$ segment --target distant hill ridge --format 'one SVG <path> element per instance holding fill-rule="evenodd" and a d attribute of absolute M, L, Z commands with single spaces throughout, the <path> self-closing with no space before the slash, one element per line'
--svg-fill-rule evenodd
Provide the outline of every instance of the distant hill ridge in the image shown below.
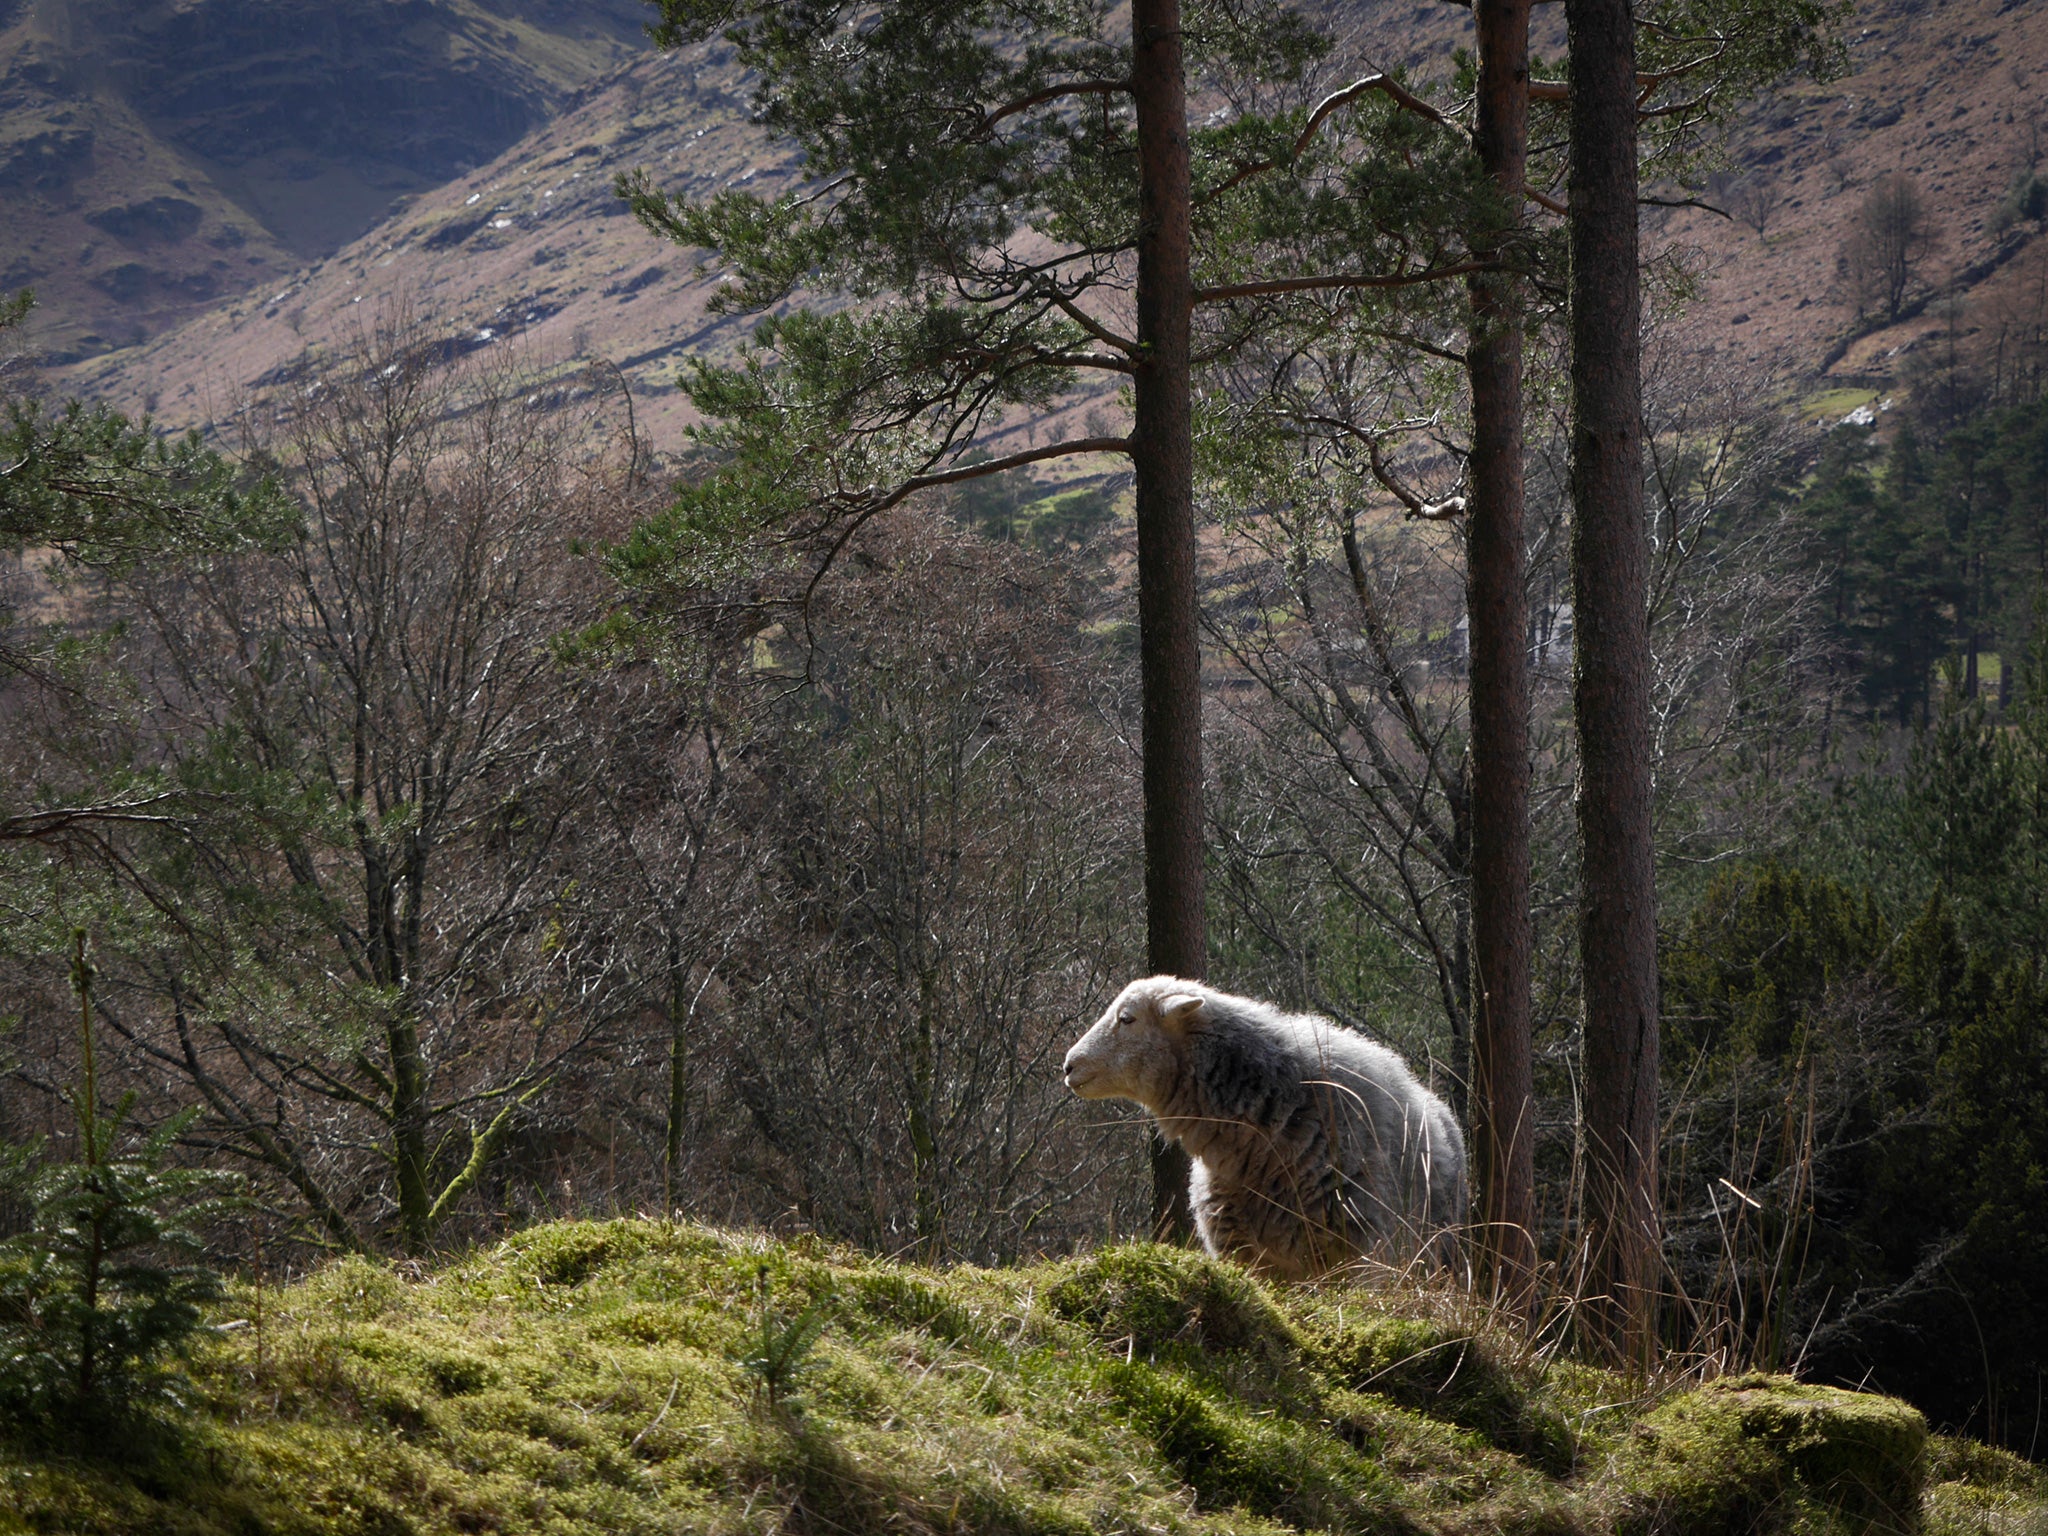
<path fill-rule="evenodd" d="M 641 231 L 610 191 L 614 172 L 646 166 L 663 184 L 700 193 L 797 174 L 795 159 L 748 121 L 748 82 L 718 44 L 657 58 L 637 36 L 642 0 L 145 0 L 118 46 L 75 42 L 122 0 L 39 0 L 8 23 L 0 116 L 0 174 L 32 182 L 47 209 L 0 235 L 0 280 L 41 286 L 47 313 L 42 341 L 65 366 L 56 382 L 182 427 L 216 421 L 310 345 L 333 345 L 368 317 L 408 310 L 458 345 L 488 346 L 519 336 L 550 358 L 603 360 L 625 371 L 656 440 L 668 443 L 688 413 L 672 382 L 685 351 L 729 345 L 745 324 L 704 315 L 709 290 L 688 257 Z M 1761 188 L 1770 209 L 1761 226 L 1696 210 L 1650 214 L 1650 241 L 1677 247 L 1704 278 L 1688 344 L 1735 367 L 1772 372 L 1824 406 L 1850 387 L 1866 399 L 1896 388 L 1905 363 L 1944 325 L 1990 337 L 2048 276 L 2041 221 L 2000 222 L 1998 209 L 2015 172 L 2048 152 L 2037 96 L 2048 61 L 2048 5 L 2034 0 L 1870 0 L 1850 27 L 1850 74 L 1827 85 L 1798 81 L 1742 110 L 1730 135 L 1730 167 L 1705 197 L 1732 206 L 1738 187 Z M 1916 177 L 1940 236 L 1916 280 L 1916 301 L 1896 326 L 1861 325 L 1837 258 L 1858 206 L 1878 177 L 1901 169 Z M 1405 0 L 1355 0 L 1347 17 L 1371 58 L 1441 69 L 1470 21 L 1458 8 Z M 128 122 L 171 122 L 118 191 L 83 173 L 72 136 L 91 111 L 117 139 Z M 67 48 L 125 79 L 132 58 L 175 57 L 181 81 L 60 97 L 45 64 Z M 336 95 L 334 82 L 375 73 L 389 55 L 396 73 L 379 81 L 376 132 L 321 150 L 354 119 L 336 106 L 287 110 L 278 97 Z M 379 52 L 293 46 L 282 17 L 319 11 L 341 40 L 358 37 L 372 15 L 403 18 Z M 408 200 L 348 240 L 321 247 L 309 207 L 331 188 L 328 233 L 378 196 Z M 42 231 L 60 226 L 92 252 L 81 265 Z M 44 184 L 70 175 L 68 205 Z M 68 44 L 50 18 L 73 18 Z M 242 143 L 238 167 L 217 146 Z"/>
<path fill-rule="evenodd" d="M 799 169 L 792 149 L 773 145 L 747 118 L 746 81 L 721 45 L 673 56 L 645 55 L 593 82 L 559 115 L 486 164 L 422 196 L 322 261 L 278 274 L 262 288 L 226 300 L 142 345 L 75 363 L 61 382 L 176 426 L 207 426 L 234 412 L 244 397 L 285 381 L 306 348 L 347 345 L 356 331 L 408 315 L 456 351 L 508 344 L 526 347 L 541 362 L 603 361 L 620 368 L 643 403 L 642 424 L 671 439 L 683 404 L 672 383 L 684 349 L 730 343 L 746 324 L 704 314 L 711 288 L 685 254 L 654 239 L 632 219 L 612 187 L 616 173 L 646 166 L 668 185 L 705 194 L 722 186 L 787 179 Z"/>

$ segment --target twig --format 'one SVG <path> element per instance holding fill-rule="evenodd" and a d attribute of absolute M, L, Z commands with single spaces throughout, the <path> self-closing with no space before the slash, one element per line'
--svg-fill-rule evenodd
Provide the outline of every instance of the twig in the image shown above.
<path fill-rule="evenodd" d="M 661 1412 L 633 1438 L 628 1447 L 629 1454 L 637 1449 L 641 1443 L 666 1417 L 671 1408 L 679 1389 L 680 1379 L 677 1377 L 672 1380 L 671 1390 Z"/>

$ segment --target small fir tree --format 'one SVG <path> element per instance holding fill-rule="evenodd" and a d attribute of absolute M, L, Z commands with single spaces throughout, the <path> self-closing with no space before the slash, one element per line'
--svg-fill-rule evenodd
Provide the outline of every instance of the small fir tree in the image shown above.
<path fill-rule="evenodd" d="M 90 966 L 83 929 L 75 934 L 72 979 L 80 1004 L 82 1074 L 71 1097 L 79 1135 L 78 1157 L 25 1174 L 31 1157 L 17 1153 L 10 1168 L 33 1215 L 28 1229 L 0 1246 L 0 1412 L 17 1423 L 72 1424 L 123 1415 L 162 1393 L 168 1362 L 201 1325 L 204 1306 L 220 1294 L 219 1275 L 203 1263 L 202 1229 L 232 1200 L 233 1175 L 164 1166 L 170 1149 L 198 1111 L 182 1113 L 144 1136 L 129 1133 L 136 1096 L 126 1093 L 109 1113 L 100 1112 L 93 1036 Z"/>

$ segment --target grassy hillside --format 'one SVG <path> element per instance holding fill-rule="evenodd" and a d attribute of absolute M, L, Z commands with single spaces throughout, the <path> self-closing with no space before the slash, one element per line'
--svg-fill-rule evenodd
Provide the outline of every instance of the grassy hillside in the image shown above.
<path fill-rule="evenodd" d="M 922 1270 L 799 1242 L 636 1221 L 542 1227 L 438 1271 L 410 1271 L 349 1259 L 284 1292 L 238 1293 L 193 1367 L 194 1419 L 178 1439 L 97 1461 L 0 1450 L 0 1531 L 217 1533 L 584 1532 L 1404 1532 L 2048 1531 L 2048 1490 L 2023 1462 L 1930 1437 L 1903 1404 L 1757 1377 L 1645 1401 L 1613 1376 L 1519 1359 L 1455 1321 L 1456 1303 L 1343 1290 L 1275 1292 L 1190 1253 L 1141 1245 L 1011 1270 Z"/>

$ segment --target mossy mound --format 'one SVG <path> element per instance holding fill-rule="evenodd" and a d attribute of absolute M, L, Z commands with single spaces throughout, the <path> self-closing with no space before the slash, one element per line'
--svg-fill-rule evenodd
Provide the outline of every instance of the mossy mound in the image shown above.
<path fill-rule="evenodd" d="M 1605 1411 L 1629 1395 L 1624 1383 L 1581 1368 L 1537 1369 L 1478 1330 L 1441 1321 L 1450 1302 L 1361 1291 L 1275 1289 L 1198 1255 L 1141 1244 L 1010 1270 L 923 1270 L 825 1246 L 687 1226 L 628 1221 L 545 1226 L 433 1271 L 345 1260 L 284 1291 L 237 1294 L 191 1365 L 187 1417 L 154 1440 L 98 1447 L 92 1457 L 0 1444 L 0 1530 L 97 1536 L 450 1536 L 477 1531 L 562 1536 L 773 1532 L 1008 1533 L 1019 1536 L 1145 1531 L 1227 1536 L 1294 1532 L 1595 1535 L 1614 1530 L 1861 1529 L 1916 1505 L 1925 1433 L 1898 1405 L 1759 1379 L 1676 1398 L 1643 1415 Z M 1982 1465 L 1935 1457 L 1943 1532 L 1972 1536 L 2017 1511 L 2048 1506 L 2006 1461 Z M 1578 1442 L 1569 1465 L 1529 1452 L 1530 1425 Z"/>
<path fill-rule="evenodd" d="M 1576 1438 L 1563 1416 L 1540 1405 L 1500 1356 L 1493 1342 L 1471 1327 L 1458 1327 L 1430 1317 L 1393 1315 L 1338 1306 L 1311 1322 L 1310 1345 L 1321 1367 L 1350 1390 L 1386 1397 L 1417 1411 L 1476 1432 L 1493 1445 L 1516 1454 L 1556 1477 L 1569 1476 L 1576 1462 Z"/>
<path fill-rule="evenodd" d="M 1243 1271 L 1186 1250 L 1150 1244 L 1124 1244 L 1071 1263 L 1047 1295 L 1047 1304 L 1061 1318 L 1080 1324 L 1109 1352 L 1212 1372 L 1225 1367 L 1273 1387 L 1300 1374 L 1302 1344 L 1294 1328 L 1267 1291 Z"/>
<path fill-rule="evenodd" d="M 1925 1536 L 2048 1536 L 2048 1471 L 2011 1454 L 1971 1440 L 1934 1435 L 1929 1444 L 1928 1484 L 1923 1506 Z"/>
<path fill-rule="evenodd" d="M 1620 1530 L 1665 1536 L 1773 1530 L 1907 1531 L 1918 1527 L 1927 1472 L 1928 1431 L 1920 1413 L 1898 1400 L 1807 1385 L 1782 1377 L 1747 1375 L 1718 1381 L 1659 1405 L 1639 1424 L 1622 1473 L 1629 1492 Z"/>

